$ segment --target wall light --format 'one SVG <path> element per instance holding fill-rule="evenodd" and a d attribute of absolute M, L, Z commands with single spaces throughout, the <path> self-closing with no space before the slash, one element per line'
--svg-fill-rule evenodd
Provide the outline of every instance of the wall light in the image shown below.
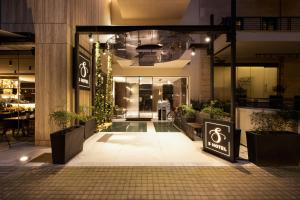
<path fill-rule="evenodd" d="M 92 43 L 94 42 L 93 35 L 91 34 L 89 34 L 89 42 Z"/>
<path fill-rule="evenodd" d="M 205 39 L 205 43 L 206 41 L 207 43 L 211 41 L 211 38 L 207 36 Z"/>
<path fill-rule="evenodd" d="M 195 49 L 193 47 L 191 54 L 193 56 L 197 55 L 196 54 Z"/>

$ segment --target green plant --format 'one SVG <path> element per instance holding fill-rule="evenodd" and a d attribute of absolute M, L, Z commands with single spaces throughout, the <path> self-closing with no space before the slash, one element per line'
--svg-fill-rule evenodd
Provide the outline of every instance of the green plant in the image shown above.
<path fill-rule="evenodd" d="M 113 88 L 112 67 L 112 54 L 110 50 L 108 48 L 108 52 L 106 65 L 102 64 L 104 63 L 102 59 L 106 58 L 102 56 L 104 51 L 101 49 L 100 44 L 101 43 L 97 42 L 95 47 L 96 69 L 96 83 L 95 88 L 96 92 L 95 99 L 95 115 L 98 124 L 102 124 L 106 122 L 110 122 L 112 118 L 113 112 L 113 101 L 112 92 Z M 108 73 L 103 73 L 106 72 Z"/>
<path fill-rule="evenodd" d="M 210 114 L 212 118 L 217 119 L 224 120 L 228 121 L 230 117 L 230 114 L 224 111 L 223 106 L 224 106 L 223 103 L 217 100 L 211 100 L 209 103 L 205 104 L 202 110 L 200 111 L 202 112 Z"/>
<path fill-rule="evenodd" d="M 205 103 L 199 100 L 191 100 L 191 104 L 193 109 L 199 111 L 201 111 Z"/>
<path fill-rule="evenodd" d="M 297 112 L 291 111 L 283 111 L 271 112 L 267 112 L 261 111 L 263 112 L 256 112 L 252 113 L 250 117 L 251 123 L 253 126 L 253 130 L 262 132 L 279 131 L 286 131 L 290 130 L 294 127 L 297 122 L 299 118 L 299 114 Z"/>
<path fill-rule="evenodd" d="M 84 121 L 84 122 L 90 120 L 92 118 L 93 118 L 92 112 L 93 112 L 94 107 L 90 106 L 80 106 L 80 111 L 78 116 L 79 120 Z"/>
<path fill-rule="evenodd" d="M 77 119 L 79 119 L 78 115 L 74 113 L 62 110 L 58 110 L 58 111 L 53 112 L 49 114 L 50 120 L 52 121 L 58 126 L 62 129 L 63 129 L 67 128 L 70 123 Z"/>
<path fill-rule="evenodd" d="M 183 113 L 183 117 L 188 118 L 195 118 L 196 116 L 196 110 L 193 109 L 192 106 L 185 105 L 181 105 L 181 108 Z"/>

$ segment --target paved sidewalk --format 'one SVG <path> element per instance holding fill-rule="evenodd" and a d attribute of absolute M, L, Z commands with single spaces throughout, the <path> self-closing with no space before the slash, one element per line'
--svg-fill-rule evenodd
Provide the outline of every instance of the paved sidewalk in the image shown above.
<path fill-rule="evenodd" d="M 134 199 L 138 200 L 149 199 L 176 199 L 180 200 L 201 199 L 213 199 L 211 200 L 224 199 L 279 199 L 300 199 L 300 168 L 260 168 L 255 166 L 217 167 L 76 167 L 54 166 L 45 166 L 41 167 L 0 167 L 0 199 L 95 199 L 113 199 L 117 200 L 126 199 Z"/>

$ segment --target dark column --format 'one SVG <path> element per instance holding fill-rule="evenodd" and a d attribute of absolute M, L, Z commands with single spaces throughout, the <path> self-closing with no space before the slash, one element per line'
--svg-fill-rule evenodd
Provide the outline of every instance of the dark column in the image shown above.
<path fill-rule="evenodd" d="M 79 113 L 79 90 L 78 77 L 79 79 L 78 72 L 78 68 L 79 52 L 79 34 L 77 31 L 75 34 L 75 50 L 74 54 L 75 52 L 74 66 L 75 68 L 73 76 L 75 76 L 74 80 L 75 82 L 74 81 L 75 87 L 75 113 Z"/>
<path fill-rule="evenodd" d="M 231 0 L 231 28 L 230 32 L 231 50 L 231 120 L 235 128 L 236 116 L 236 110 L 235 112 L 236 106 L 236 63 L 236 0 Z"/>
<path fill-rule="evenodd" d="M 210 45 L 210 63 L 211 69 L 210 69 L 211 91 L 211 99 L 214 99 L 214 44 L 215 36 L 214 32 L 211 32 L 210 37 L 211 38 Z M 210 18 L 210 25 L 214 26 L 214 15 L 211 15 Z"/>
<path fill-rule="evenodd" d="M 94 43 L 92 47 L 92 78 L 91 76 L 92 81 L 91 79 L 92 85 L 92 96 L 91 94 L 92 102 L 92 107 L 96 106 L 95 105 L 95 97 L 96 91 L 95 93 L 96 77 L 96 65 L 95 52 L 96 44 Z M 94 114 L 94 110 L 93 108 L 92 114 Z"/>

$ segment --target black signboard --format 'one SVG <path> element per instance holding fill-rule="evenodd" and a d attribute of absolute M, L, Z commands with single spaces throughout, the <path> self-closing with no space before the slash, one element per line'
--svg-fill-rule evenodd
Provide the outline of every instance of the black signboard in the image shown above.
<path fill-rule="evenodd" d="M 204 120 L 204 124 L 203 147 L 204 151 L 211 153 L 217 156 L 235 163 L 234 148 L 234 138 L 233 133 L 234 135 L 232 123 L 223 121 L 209 119 L 205 119 L 207 120 Z"/>
<path fill-rule="evenodd" d="M 82 89 L 90 89 L 90 76 L 91 72 L 90 63 L 90 59 L 85 56 L 84 55 L 80 53 L 79 55 L 78 64 L 78 80 L 79 88 Z"/>

